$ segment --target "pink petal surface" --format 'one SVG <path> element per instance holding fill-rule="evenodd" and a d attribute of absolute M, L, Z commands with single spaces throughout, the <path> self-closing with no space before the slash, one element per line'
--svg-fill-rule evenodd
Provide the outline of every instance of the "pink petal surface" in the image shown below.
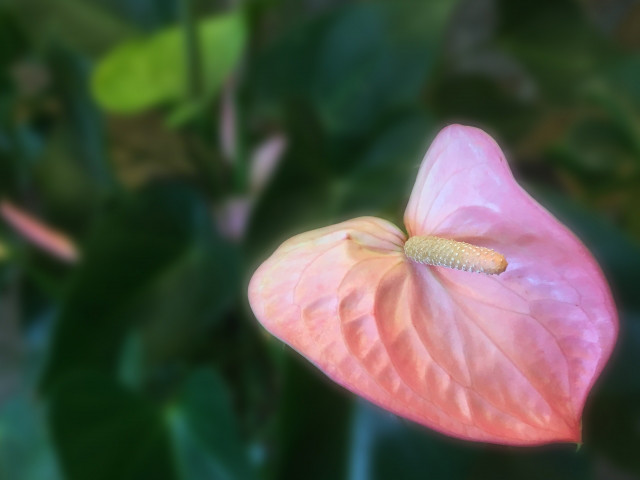
<path fill-rule="evenodd" d="M 617 317 L 609 289 L 595 261 L 579 241 L 517 185 L 497 144 L 481 130 L 453 125 L 440 133 L 424 159 L 404 218 L 410 235 L 435 235 L 493 248 L 505 256 L 509 264 L 504 274 L 492 276 L 418 264 L 406 258 L 403 252 L 405 237 L 399 229 L 380 219 L 360 218 L 300 235 L 284 243 L 256 272 L 249 287 L 249 301 L 258 319 L 270 332 L 292 346 L 339 384 L 389 410 L 440 431 L 460 438 L 507 444 L 537 444 L 555 441 L 580 441 L 580 419 L 586 395 L 610 354 L 617 334 Z"/>
<path fill-rule="evenodd" d="M 79 255 L 75 244 L 65 235 L 45 225 L 41 222 L 19 208 L 7 201 L 2 201 L 0 204 L 0 214 L 5 220 L 9 224 L 17 231 L 29 241 L 41 248 L 43 250 L 60 259 L 71 263 L 76 261 Z"/>

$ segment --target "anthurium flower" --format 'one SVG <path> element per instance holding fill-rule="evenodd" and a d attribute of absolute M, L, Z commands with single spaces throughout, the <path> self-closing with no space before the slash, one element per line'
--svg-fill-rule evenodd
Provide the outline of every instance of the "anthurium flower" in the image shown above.
<path fill-rule="evenodd" d="M 527 194 L 513 178 L 505 157 L 493 139 L 479 129 L 455 125 L 441 131 L 424 157 L 404 218 L 408 236 L 388 221 L 371 217 L 358 218 L 295 236 L 280 246 L 258 269 L 249 285 L 249 300 L 254 313 L 265 328 L 299 352 L 337 383 L 390 411 L 444 433 L 464 439 L 507 444 L 531 445 L 552 442 L 581 442 L 581 414 L 588 393 L 612 351 L 617 333 L 617 315 L 609 288 L 595 260 L 575 236 Z"/>

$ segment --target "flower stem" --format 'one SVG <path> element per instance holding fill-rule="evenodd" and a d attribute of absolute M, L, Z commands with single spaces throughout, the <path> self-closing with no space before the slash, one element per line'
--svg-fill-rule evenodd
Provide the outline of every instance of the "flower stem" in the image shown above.
<path fill-rule="evenodd" d="M 203 85 L 199 32 L 198 31 L 193 5 L 193 0 L 181 0 L 180 5 L 181 22 L 183 27 L 186 64 L 187 72 L 188 92 L 190 99 L 195 100 L 201 97 Z"/>

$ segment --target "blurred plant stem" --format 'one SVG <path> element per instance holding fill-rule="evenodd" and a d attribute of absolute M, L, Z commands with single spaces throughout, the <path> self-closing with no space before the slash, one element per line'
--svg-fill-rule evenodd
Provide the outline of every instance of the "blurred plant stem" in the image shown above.
<path fill-rule="evenodd" d="M 202 55 L 198 27 L 195 18 L 194 0 L 181 0 L 180 5 L 181 22 L 183 27 L 188 89 L 188 94 L 191 101 L 198 102 L 206 101 L 204 96 L 207 85 L 203 84 L 204 74 L 203 76 Z M 244 193 L 248 187 L 248 171 L 246 163 L 246 149 L 242 140 L 242 132 L 240 127 L 241 115 L 238 106 L 237 90 L 238 78 L 237 70 L 228 80 L 228 100 L 233 111 L 231 130 L 231 140 L 234 144 L 232 157 L 233 168 L 230 188 L 237 193 Z M 195 159 L 196 167 L 209 176 L 217 176 L 216 172 L 220 175 L 219 166 L 210 166 L 208 160 Z M 214 178 L 214 184 L 219 182 Z"/>
<path fill-rule="evenodd" d="M 195 19 L 193 4 L 193 0 L 181 0 L 180 5 L 180 13 L 184 32 L 185 46 L 185 54 L 187 71 L 188 91 L 189 95 L 192 100 L 198 100 L 201 96 L 203 92 L 202 77 L 203 79 L 202 70 L 199 35 Z"/>
<path fill-rule="evenodd" d="M 10 257 L 10 252 L 8 247 L 1 241 L 0 242 L 0 262 L 4 261 Z"/>
<path fill-rule="evenodd" d="M 187 93 L 190 101 L 195 102 L 201 102 L 205 101 L 203 97 L 204 93 L 202 60 L 200 38 L 195 12 L 194 4 L 194 0 L 180 0 L 180 14 L 184 37 L 184 44 L 186 64 L 187 84 Z M 215 196 L 215 192 L 220 189 L 219 180 L 220 170 L 217 165 L 213 165 L 210 159 L 201 157 L 197 152 L 191 151 L 189 155 L 193 164 L 197 170 L 201 172 L 207 180 L 207 186 L 210 190 L 210 194 Z M 203 128 L 205 125 L 199 125 Z"/>
<path fill-rule="evenodd" d="M 244 113 L 240 105 L 238 98 L 238 87 L 240 80 L 240 72 L 237 70 L 233 75 L 232 81 L 233 85 L 231 92 L 231 100 L 235 113 L 234 117 L 235 123 L 234 131 L 235 137 L 235 154 L 233 172 L 233 189 L 238 194 L 244 194 L 247 192 L 249 183 L 248 178 L 248 165 L 247 152 L 243 124 L 245 120 Z"/>
<path fill-rule="evenodd" d="M 229 77 L 223 89 L 221 99 L 219 125 L 219 137 L 223 156 L 232 169 L 231 188 L 235 194 L 241 195 L 247 192 L 249 184 L 249 172 L 247 155 L 242 125 L 243 117 L 238 96 L 238 86 L 242 73 L 237 69 Z"/>

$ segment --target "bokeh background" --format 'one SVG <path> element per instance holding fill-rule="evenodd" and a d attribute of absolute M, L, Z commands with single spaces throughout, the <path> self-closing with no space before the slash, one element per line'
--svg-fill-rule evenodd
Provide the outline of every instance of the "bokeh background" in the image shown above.
<path fill-rule="evenodd" d="M 61 479 L 353 479 L 640 479 L 640 2 L 633 0 L 436 0 L 432 1 L 240 0 L 0 0 L 0 194 L 4 207 L 0 221 L 0 478 L 14 480 Z M 454 121 L 479 126 L 492 134 L 505 149 L 515 174 L 528 191 L 578 234 L 600 261 L 621 309 L 621 335 L 613 358 L 589 398 L 583 422 L 584 444 L 521 449 L 456 441 L 385 413 L 334 385 L 260 327 L 248 307 L 245 288 L 255 267 L 290 235 L 363 214 L 381 216 L 399 224 L 420 159 L 438 129 Z M 17 226 L 15 207 L 68 237 L 80 259 L 34 244 L 34 229 Z"/>

